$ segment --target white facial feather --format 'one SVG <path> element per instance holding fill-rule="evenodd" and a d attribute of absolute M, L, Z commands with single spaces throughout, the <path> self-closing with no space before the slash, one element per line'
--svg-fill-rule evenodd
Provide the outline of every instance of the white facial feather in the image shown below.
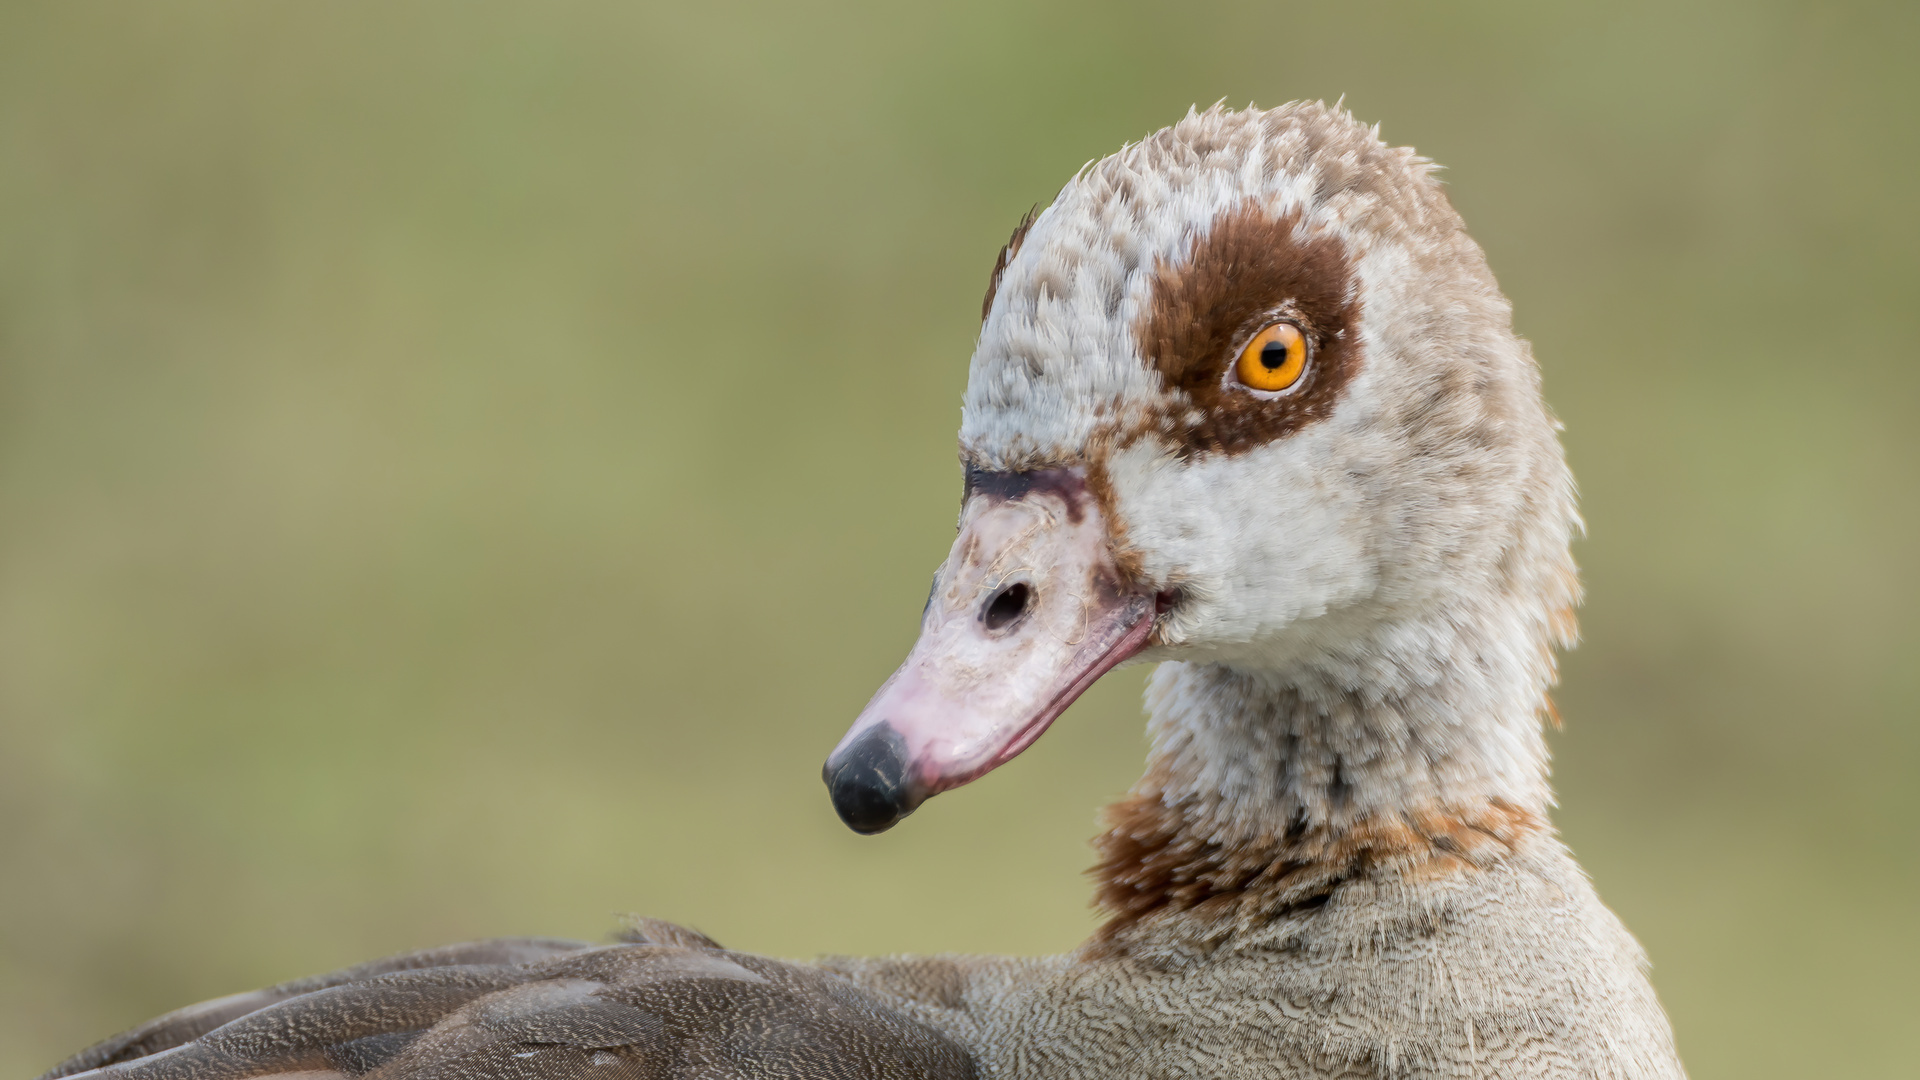
<path fill-rule="evenodd" d="M 1510 330 L 1510 308 L 1423 158 L 1379 142 L 1376 132 L 1321 104 L 1296 104 L 1272 111 L 1202 112 L 1082 170 L 1039 216 L 1006 266 L 982 328 L 964 401 L 961 447 L 971 464 L 996 471 L 1090 462 L 1105 471 L 1121 538 L 1157 588 L 1179 587 L 1183 597 L 1144 659 L 1216 662 L 1284 685 L 1298 706 L 1326 720 L 1353 712 L 1352 738 L 1329 734 L 1336 761 L 1378 759 L 1383 801 L 1414 795 L 1404 785 L 1451 791 L 1456 767 L 1532 803 L 1545 801 L 1544 748 L 1534 719 L 1554 676 L 1553 647 L 1569 638 L 1577 587 L 1567 545 L 1576 524 L 1571 483 L 1527 345 Z M 1296 214 L 1295 236 L 1337 238 L 1358 293 L 1358 368 L 1329 413 L 1281 437 L 1236 453 L 1196 452 L 1145 428 L 1173 394 L 1136 339 L 1162 265 L 1177 268 L 1222 215 L 1251 201 L 1275 219 Z M 1158 694 L 1171 716 L 1213 709 L 1170 684 Z M 1384 749 L 1424 740 L 1424 757 L 1387 760 Z M 1238 726 L 1223 719 L 1195 737 L 1231 739 Z M 1220 745 L 1218 763 L 1252 751 Z M 1156 679 L 1179 683 L 1181 664 Z M 1476 748 L 1456 762 L 1453 744 Z"/>

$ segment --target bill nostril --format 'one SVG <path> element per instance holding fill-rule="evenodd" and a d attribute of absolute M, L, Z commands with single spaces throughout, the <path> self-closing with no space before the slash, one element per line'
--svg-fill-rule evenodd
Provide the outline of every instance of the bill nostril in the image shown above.
<path fill-rule="evenodd" d="M 1021 619 L 1027 612 L 1031 604 L 1032 590 L 1026 583 L 1014 583 L 1003 588 L 990 599 L 983 610 L 982 618 L 988 632 L 996 632 L 1005 629 Z"/>

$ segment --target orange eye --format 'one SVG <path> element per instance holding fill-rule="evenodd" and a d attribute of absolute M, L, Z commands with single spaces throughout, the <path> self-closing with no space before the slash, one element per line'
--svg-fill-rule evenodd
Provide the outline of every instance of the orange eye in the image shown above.
<path fill-rule="evenodd" d="M 1249 388 L 1262 391 L 1282 391 L 1294 385 L 1303 374 L 1307 357 L 1307 343 L 1300 329 L 1291 323 L 1281 322 L 1267 327 L 1249 342 L 1239 357 L 1235 370 L 1237 380 Z"/>

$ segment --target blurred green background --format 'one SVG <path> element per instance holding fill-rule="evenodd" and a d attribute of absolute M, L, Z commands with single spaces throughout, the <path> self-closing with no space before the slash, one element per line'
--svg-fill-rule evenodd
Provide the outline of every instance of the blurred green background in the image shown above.
<path fill-rule="evenodd" d="M 401 950 L 498 933 L 600 936 L 628 909 L 695 924 L 733 947 L 785 955 L 908 950 L 1057 951 L 1085 935 L 1093 813 L 1138 771 L 1140 670 L 1111 676 L 1021 760 L 880 838 L 855 838 L 835 821 L 817 777 L 822 756 L 905 650 L 957 507 L 956 408 L 989 265 L 1015 220 L 1078 167 L 1207 103 L 1335 98 L 1438 161 L 1535 344 L 1585 495 L 1586 643 L 1565 664 L 1557 820 L 1608 900 L 1641 937 L 1696 1078 L 1907 1075 L 1920 1005 L 1917 550 L 1920 5 L 1801 4 L 774 4 L 227 3 L 0 5 L 0 1073 L 25 1077 L 97 1037 L 177 1005 Z"/>

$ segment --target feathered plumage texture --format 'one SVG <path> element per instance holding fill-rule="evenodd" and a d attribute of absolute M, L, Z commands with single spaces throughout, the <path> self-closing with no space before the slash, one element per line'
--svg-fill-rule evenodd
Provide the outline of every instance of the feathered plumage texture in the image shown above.
<path fill-rule="evenodd" d="M 454 975 L 352 975 L 338 981 L 360 1004 L 330 1015 L 298 995 L 241 1021 L 267 1032 L 272 1008 L 328 1019 L 298 1055 L 266 1035 L 249 1044 L 213 1032 L 180 1051 L 111 1067 L 126 1078 L 196 1080 L 295 1071 L 390 1078 L 472 1074 L 546 1080 L 732 1075 L 1094 1077 L 1681 1077 L 1681 1068 L 1639 950 L 1553 835 L 1542 719 L 1579 592 L 1568 543 L 1579 526 L 1570 479 L 1527 344 L 1512 332 L 1509 306 L 1425 160 L 1321 103 L 1265 111 L 1208 109 L 1086 168 L 1014 235 L 994 267 L 959 433 L 973 507 L 1007 506 L 1036 486 L 1005 475 L 1045 469 L 1061 513 L 1036 515 L 1019 543 L 1069 517 L 1085 532 L 1096 502 L 1116 590 L 1159 603 L 1144 659 L 1164 661 L 1149 689 L 1153 745 L 1146 777 L 1110 814 L 1095 875 L 1109 925 L 1069 956 L 833 959 L 805 969 L 725 953 L 699 937 L 656 926 L 637 944 Z M 1298 385 L 1259 395 L 1231 381 L 1235 352 L 1275 319 L 1298 325 L 1312 351 Z M 394 994 L 456 983 L 458 1002 L 407 1012 Z M 201 1034 L 178 1024 L 144 1032 L 141 1051 Z M 57 1073 L 119 1059 L 94 1053 Z"/>

